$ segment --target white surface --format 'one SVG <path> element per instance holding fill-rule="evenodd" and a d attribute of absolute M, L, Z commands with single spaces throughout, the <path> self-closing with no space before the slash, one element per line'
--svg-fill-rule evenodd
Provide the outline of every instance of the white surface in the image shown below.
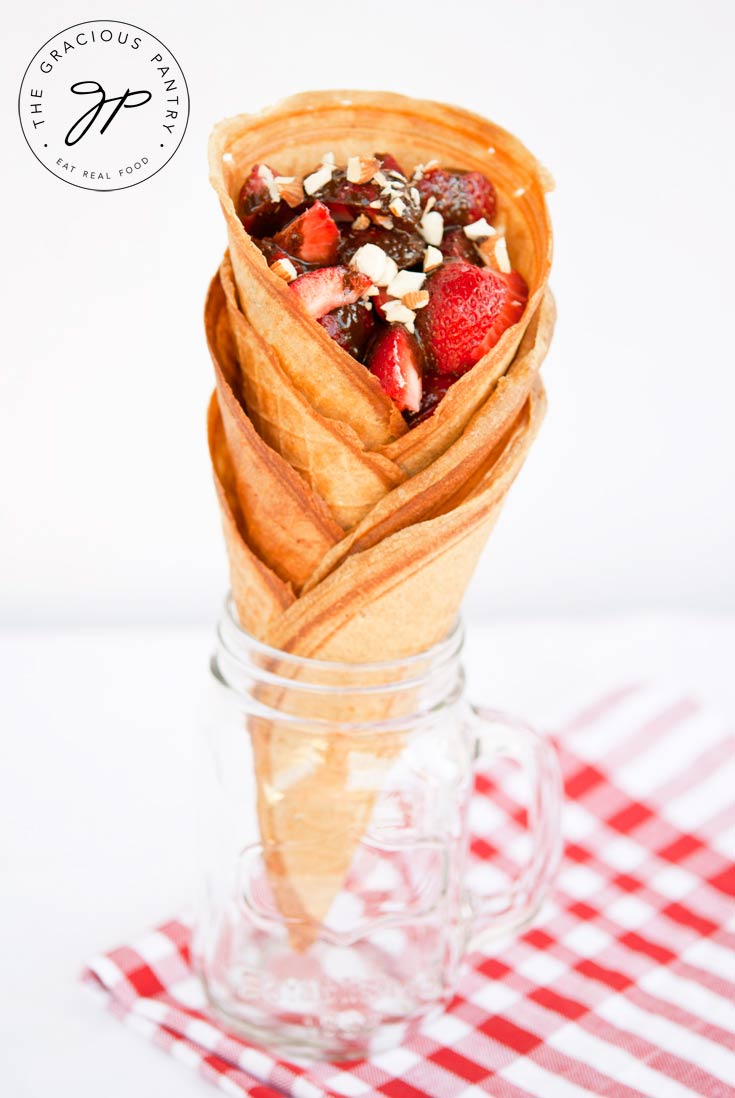
<path fill-rule="evenodd" d="M 86 956 L 117 944 L 187 905 L 195 893 L 195 873 L 188 857 L 195 840 L 192 761 L 196 739 L 195 711 L 205 683 L 210 630 L 92 630 L 0 633 L 0 696 L 7 753 L 0 772 L 3 848 L 3 994 L 0 1000 L 0 1066 L 4 1093 L 13 1098 L 100 1098 L 203 1097 L 214 1090 L 115 1021 L 76 981 Z M 534 623 L 471 630 L 466 653 L 471 693 L 478 700 L 518 712 L 550 728 L 611 687 L 650 676 L 672 681 L 673 689 L 699 691 L 731 718 L 735 713 L 735 682 L 732 675 L 735 620 L 642 617 L 594 624 Z"/>
<path fill-rule="evenodd" d="M 311 86 L 382 86 L 453 101 L 487 114 L 517 133 L 553 172 L 559 188 L 550 200 L 558 239 L 553 284 L 561 312 L 557 335 L 546 369 L 551 412 L 472 589 L 477 611 L 530 614 L 660 607 L 735 611 L 732 408 L 735 394 L 730 313 L 733 245 L 732 47 L 735 7 L 729 0 L 621 0 L 615 3 L 441 0 L 375 14 L 361 4 L 209 0 L 205 6 L 162 0 L 116 1 L 109 15 L 143 25 L 173 49 L 187 76 L 193 104 L 188 134 L 171 164 L 146 184 L 115 194 L 92 194 L 64 185 L 41 168 L 25 145 L 13 106 L 25 65 L 49 35 L 97 12 L 70 0 L 37 0 L 5 20 L 0 85 L 8 123 L 3 139 L 3 344 L 0 463 L 6 475 L 0 499 L 0 617 L 9 622 L 200 622 L 211 621 L 225 585 L 224 561 L 204 439 L 204 412 L 212 378 L 200 321 L 205 288 L 224 248 L 224 228 L 206 177 L 205 142 L 213 121 Z"/>

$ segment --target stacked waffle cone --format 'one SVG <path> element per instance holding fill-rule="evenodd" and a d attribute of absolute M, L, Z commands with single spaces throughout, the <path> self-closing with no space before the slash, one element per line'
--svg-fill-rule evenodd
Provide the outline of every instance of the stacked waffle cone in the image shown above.
<path fill-rule="evenodd" d="M 554 330 L 554 303 L 547 288 L 552 238 L 545 200 L 547 174 L 516 139 L 489 121 L 455 108 L 385 93 L 333 92 L 299 94 L 258 115 L 242 115 L 217 125 L 210 142 L 210 173 L 226 220 L 229 249 L 208 294 L 204 321 L 217 381 L 208 416 L 209 444 L 228 554 L 234 602 L 242 628 L 278 650 L 306 657 L 355 664 L 413 656 L 443 639 L 450 630 L 479 557 L 543 418 L 545 397 L 538 373 Z M 338 162 L 386 149 L 408 166 L 434 159 L 449 167 L 481 171 L 494 182 L 513 265 L 529 284 L 529 300 L 523 316 L 470 371 L 452 385 L 432 416 L 409 430 L 399 411 L 367 369 L 338 346 L 269 267 L 236 215 L 239 187 L 255 163 L 273 163 L 282 174 L 303 176 L 330 150 Z M 260 720 L 251 722 L 261 838 L 274 895 L 282 914 L 301 928 L 293 937 L 302 948 L 309 944 L 341 886 L 374 807 L 375 792 L 349 780 L 353 755 L 369 753 L 386 774 L 402 744 L 401 734 L 357 738 L 347 731 L 319 737 Z M 360 721 L 390 717 L 385 700 L 357 706 L 353 716 Z"/>

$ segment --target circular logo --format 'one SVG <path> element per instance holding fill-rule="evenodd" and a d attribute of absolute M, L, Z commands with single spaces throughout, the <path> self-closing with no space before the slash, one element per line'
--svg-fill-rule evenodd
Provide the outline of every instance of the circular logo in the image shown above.
<path fill-rule="evenodd" d="M 133 186 L 151 177 L 169 161 L 183 140 L 189 116 L 189 94 L 183 73 L 172 53 L 154 36 L 134 25 L 114 20 L 95 20 L 71 26 L 50 39 L 33 57 L 23 77 L 19 98 L 20 121 L 27 143 L 38 160 L 55 176 L 77 187 L 100 191 L 113 191 Z"/>

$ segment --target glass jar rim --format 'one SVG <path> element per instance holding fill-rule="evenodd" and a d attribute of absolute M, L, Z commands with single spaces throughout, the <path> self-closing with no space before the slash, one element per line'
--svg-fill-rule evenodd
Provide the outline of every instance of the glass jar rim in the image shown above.
<path fill-rule="evenodd" d="M 266 659 L 287 662 L 290 666 L 327 672 L 364 673 L 379 675 L 384 672 L 388 675 L 399 668 L 409 671 L 429 662 L 433 668 L 459 656 L 464 644 L 464 631 L 461 619 L 456 618 L 450 630 L 444 638 L 435 644 L 410 655 L 383 660 L 359 662 L 338 661 L 297 655 L 277 648 L 260 640 L 241 626 L 239 622 L 232 594 L 228 593 L 224 603 L 224 615 L 218 626 L 217 632 L 218 638 L 233 655 L 231 648 L 227 641 L 231 639 L 237 644 L 250 651 L 254 651 Z"/>
<path fill-rule="evenodd" d="M 213 678 L 236 702 L 245 713 L 281 724 L 314 728 L 321 732 L 336 727 L 356 734 L 400 731 L 409 719 L 412 728 L 434 719 L 437 711 L 444 710 L 462 697 L 464 678 L 460 660 L 463 638 L 462 624 L 457 619 L 451 631 L 442 641 L 418 653 L 396 659 L 358 663 L 318 659 L 290 654 L 259 640 L 240 626 L 231 594 L 225 601 L 224 612 L 217 627 L 217 648 L 210 663 Z M 376 715 L 370 710 L 376 699 L 383 699 L 394 710 L 389 716 Z M 324 716 L 314 710 L 314 704 L 328 706 L 328 715 Z M 278 690 L 275 704 L 261 691 Z"/>

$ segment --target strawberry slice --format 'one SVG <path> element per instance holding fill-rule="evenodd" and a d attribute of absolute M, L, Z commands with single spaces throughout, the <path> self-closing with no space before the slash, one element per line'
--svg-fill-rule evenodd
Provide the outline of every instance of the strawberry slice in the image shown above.
<path fill-rule="evenodd" d="M 442 400 L 451 386 L 462 375 L 454 374 L 425 374 L 423 378 L 423 388 L 421 404 L 418 412 L 407 417 L 412 428 L 432 416 L 437 406 Z"/>
<path fill-rule="evenodd" d="M 479 172 L 450 171 L 443 169 L 433 169 L 424 173 L 423 178 L 416 183 L 423 205 L 432 196 L 435 200 L 435 208 L 443 217 L 446 225 L 463 226 L 485 217 L 490 222 L 495 213 L 497 203 L 495 189 L 490 181 Z"/>
<path fill-rule="evenodd" d="M 283 228 L 275 237 L 275 242 L 289 254 L 310 263 L 315 263 L 325 266 L 333 265 L 337 258 L 337 248 L 340 237 L 339 230 L 328 209 L 322 202 L 317 201 Z"/>
<path fill-rule="evenodd" d="M 358 301 L 372 285 L 372 280 L 367 276 L 350 268 L 339 266 L 331 266 L 314 270 L 301 275 L 289 284 L 289 289 L 295 293 L 310 316 L 318 319 L 338 308 Z"/>
<path fill-rule="evenodd" d="M 431 297 L 427 305 L 417 313 L 416 327 L 430 361 L 438 374 L 464 373 L 498 342 L 504 331 L 518 321 L 523 313 L 528 295 L 526 283 L 517 272 L 503 273 L 490 268 L 479 268 L 461 259 L 449 259 L 426 282 Z"/>
<path fill-rule="evenodd" d="M 392 299 L 388 293 L 386 287 L 380 287 L 377 294 L 371 296 L 370 300 L 377 315 L 382 320 L 388 321 L 384 311 L 384 306 Z"/>
<path fill-rule="evenodd" d="M 375 156 L 381 163 L 381 170 L 384 172 L 392 171 L 397 173 L 405 178 L 405 174 L 402 168 L 393 155 L 389 153 L 376 153 Z"/>
<path fill-rule="evenodd" d="M 258 229 L 258 235 L 268 235 L 279 212 L 280 202 L 275 199 L 268 182 L 274 178 L 275 174 L 266 164 L 255 164 L 242 185 L 237 204 L 238 215 L 245 229 L 250 233 Z"/>
<path fill-rule="evenodd" d="M 423 357 L 421 349 L 415 337 L 402 325 L 393 325 L 382 332 L 373 342 L 366 364 L 368 368 L 378 379 L 383 389 L 392 399 L 401 411 L 417 412 L 421 406 L 422 388 Z"/>

